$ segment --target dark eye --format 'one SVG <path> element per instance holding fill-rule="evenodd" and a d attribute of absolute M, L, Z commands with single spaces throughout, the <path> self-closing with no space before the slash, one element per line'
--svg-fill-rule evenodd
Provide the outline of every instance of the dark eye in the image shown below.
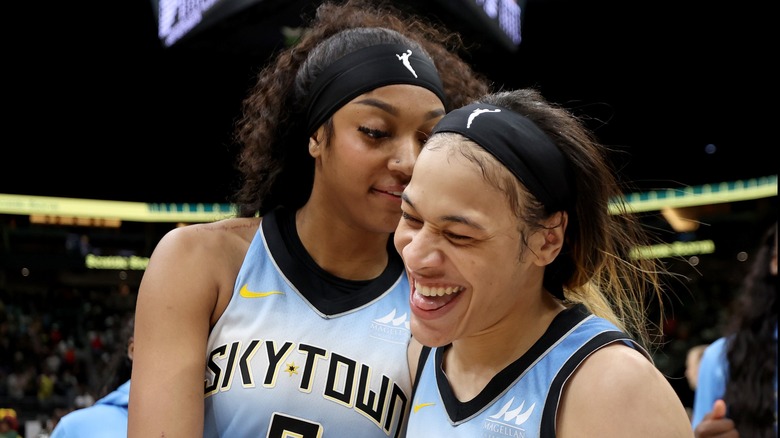
<path fill-rule="evenodd" d="M 390 135 L 388 132 L 363 126 L 359 126 L 358 130 L 372 138 L 376 139 L 388 137 Z"/>

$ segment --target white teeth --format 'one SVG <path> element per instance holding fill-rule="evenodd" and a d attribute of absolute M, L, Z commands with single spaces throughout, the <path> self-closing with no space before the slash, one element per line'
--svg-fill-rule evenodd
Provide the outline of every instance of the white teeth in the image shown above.
<path fill-rule="evenodd" d="M 417 292 L 421 295 L 426 296 L 441 296 L 448 295 L 459 292 L 463 288 L 459 287 L 431 287 L 423 286 L 416 282 L 415 283 L 415 288 Z"/>
<path fill-rule="evenodd" d="M 392 192 L 387 192 L 393 195 L 401 197 L 399 196 L 401 196 L 403 192 L 394 192 L 390 191 Z"/>

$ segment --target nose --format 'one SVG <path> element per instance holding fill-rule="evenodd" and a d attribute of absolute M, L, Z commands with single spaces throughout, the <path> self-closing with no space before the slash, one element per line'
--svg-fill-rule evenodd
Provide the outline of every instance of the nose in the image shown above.
<path fill-rule="evenodd" d="M 411 271 L 423 274 L 428 273 L 443 264 L 444 258 L 442 251 L 438 247 L 434 232 L 432 233 L 424 228 L 414 231 L 409 231 L 399 236 L 404 243 L 402 248 L 401 253 L 407 267 Z"/>
<path fill-rule="evenodd" d="M 399 140 L 398 145 L 391 156 L 388 164 L 388 168 L 393 171 L 402 173 L 407 176 L 411 176 L 416 159 L 420 151 L 420 147 L 418 141 L 413 137 L 405 137 Z"/>

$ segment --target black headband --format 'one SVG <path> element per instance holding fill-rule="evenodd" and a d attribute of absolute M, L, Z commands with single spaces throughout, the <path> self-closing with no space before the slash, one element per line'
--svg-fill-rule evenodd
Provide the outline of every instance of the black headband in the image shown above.
<path fill-rule="evenodd" d="M 454 132 L 469 138 L 497 159 L 514 174 L 543 205 L 548 213 L 569 209 L 573 200 L 567 160 L 549 136 L 545 133 L 531 120 L 506 108 L 488 104 L 476 103 L 452 111 L 443 117 L 433 129 L 432 135 L 441 132 Z"/>
<path fill-rule="evenodd" d="M 433 61 L 418 50 L 414 51 L 401 44 L 381 44 L 360 49 L 337 60 L 323 71 L 313 84 L 307 106 L 307 134 L 311 135 L 323 123 L 347 102 L 364 93 L 383 86 L 395 84 L 408 84 L 421 86 L 433 92 L 446 104 L 446 99 L 441 80 Z"/>

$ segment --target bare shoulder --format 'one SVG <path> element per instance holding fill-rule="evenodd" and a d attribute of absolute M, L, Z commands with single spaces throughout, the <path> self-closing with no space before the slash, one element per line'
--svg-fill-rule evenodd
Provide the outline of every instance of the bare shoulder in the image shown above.
<path fill-rule="evenodd" d="M 194 224 L 175 228 L 169 231 L 161 240 L 157 246 L 165 248 L 169 246 L 181 249 L 189 250 L 199 247 L 205 247 L 210 250 L 221 248 L 225 245 L 235 245 L 240 246 L 249 244 L 254 236 L 260 223 L 260 218 L 231 218 L 214 222 Z"/>
<path fill-rule="evenodd" d="M 179 303 L 186 299 L 193 304 L 200 304 L 201 311 L 207 311 L 212 323 L 218 318 L 231 296 L 234 282 L 250 244 L 260 224 L 260 218 L 232 218 L 215 222 L 189 225 L 173 229 L 164 235 L 153 251 L 139 291 L 139 297 L 148 300 L 146 296 L 155 295 L 156 304 L 165 306 L 167 300 Z"/>
<path fill-rule="evenodd" d="M 611 436 L 654 437 L 692 437 L 693 433 L 682 403 L 664 375 L 641 352 L 618 343 L 605 347 L 595 352 L 583 362 L 564 388 L 559 411 L 558 424 L 559 437 Z"/>
<path fill-rule="evenodd" d="M 218 258 L 228 261 L 232 261 L 236 258 L 242 259 L 259 225 L 260 219 L 256 218 L 232 218 L 209 223 L 194 224 L 175 228 L 166 233 L 155 248 L 150 261 L 150 267 L 157 263 L 186 260 L 193 262 L 203 258 L 207 260 L 214 260 Z"/>

